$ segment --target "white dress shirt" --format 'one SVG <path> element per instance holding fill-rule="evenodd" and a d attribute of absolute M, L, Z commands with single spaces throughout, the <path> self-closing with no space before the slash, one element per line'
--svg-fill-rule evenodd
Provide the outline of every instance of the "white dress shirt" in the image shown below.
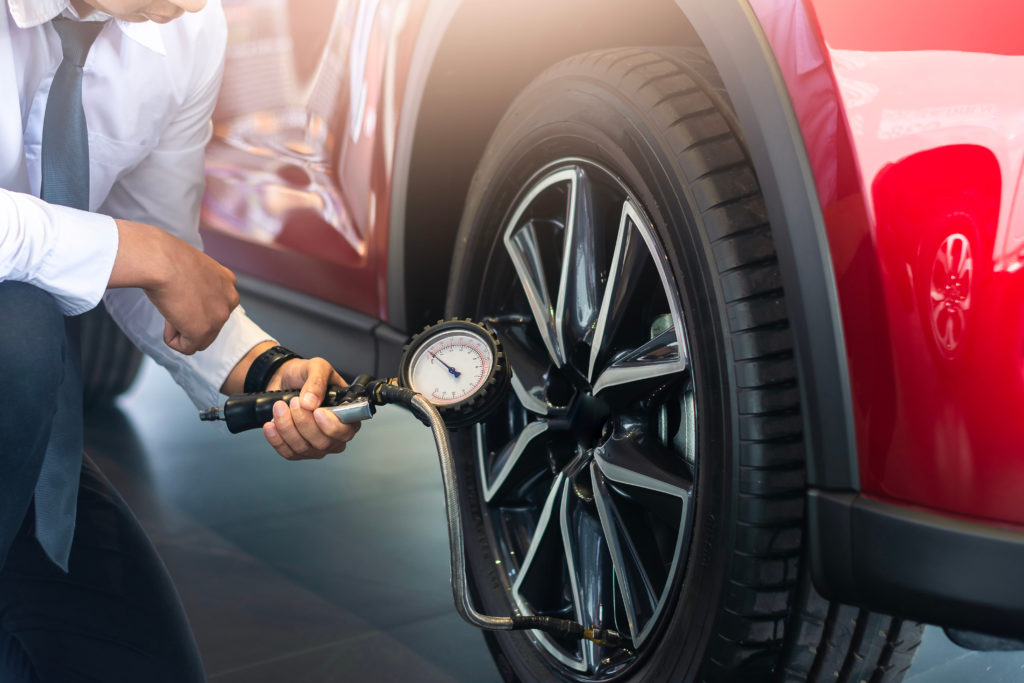
<path fill-rule="evenodd" d="M 210 120 L 219 87 L 226 41 L 226 24 L 219 0 L 211 0 L 204 10 L 165 23 L 109 21 L 93 44 L 84 67 L 82 100 L 89 132 L 90 172 L 90 213 L 45 203 L 38 199 L 41 177 L 41 144 L 44 113 L 51 81 L 62 57 L 60 39 L 48 21 L 61 13 L 78 18 L 69 0 L 9 0 L 0 15 L 0 280 L 20 280 L 52 293 L 67 316 L 90 310 L 102 297 L 110 313 L 138 347 L 168 369 L 198 407 L 219 403 L 219 388 L 231 370 L 252 347 L 270 337 L 236 308 L 211 347 L 189 357 L 172 350 L 163 341 L 164 319 L 139 288 L 106 290 L 117 249 L 116 217 L 158 226 L 199 248 L 198 210 L 204 187 L 204 150 L 213 129 Z M 108 17 L 93 12 L 86 20 Z"/>

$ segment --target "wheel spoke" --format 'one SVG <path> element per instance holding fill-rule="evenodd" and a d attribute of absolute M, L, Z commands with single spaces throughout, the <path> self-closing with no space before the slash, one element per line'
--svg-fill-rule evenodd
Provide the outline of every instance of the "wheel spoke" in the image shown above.
<path fill-rule="evenodd" d="M 559 518 L 564 552 L 569 573 L 571 591 L 576 620 L 587 628 L 603 622 L 602 605 L 610 596 L 607 562 L 600 525 L 592 516 L 580 510 L 573 492 L 572 482 L 567 481 L 562 495 Z M 583 643 L 584 661 L 591 670 L 596 660 L 596 646 L 589 641 Z"/>
<path fill-rule="evenodd" d="M 688 502 L 693 488 L 693 482 L 686 466 L 676 454 L 653 438 L 631 429 L 624 435 L 616 435 L 594 450 L 596 465 L 608 480 L 621 484 L 657 492 Z"/>
<path fill-rule="evenodd" d="M 554 315 L 555 309 L 548 290 L 540 244 L 533 221 L 520 222 L 531 203 L 545 190 L 559 183 L 574 182 L 575 170 L 570 168 L 554 172 L 542 180 L 527 194 L 516 208 L 504 234 L 504 244 L 510 256 L 549 355 L 557 367 L 561 367 L 565 361 L 564 347 L 559 344 Z"/>
<path fill-rule="evenodd" d="M 675 374 L 686 370 L 688 366 L 688 359 L 684 350 L 679 346 L 676 329 L 672 327 L 642 346 L 622 355 L 600 373 L 593 387 L 593 393 L 596 394 L 608 387 Z"/>
<path fill-rule="evenodd" d="M 611 266 L 595 328 L 588 371 L 588 379 L 593 380 L 594 371 L 599 359 L 605 355 L 607 346 L 622 322 L 645 265 L 650 257 L 645 245 L 629 216 L 628 203 L 623 205 Z"/>
<path fill-rule="evenodd" d="M 510 486 L 522 478 L 515 476 L 519 474 L 529 458 L 525 455 L 540 437 L 548 431 L 548 422 L 538 421 L 527 424 L 523 430 L 503 448 L 491 464 L 487 463 L 487 450 L 483 425 L 477 425 L 475 432 L 477 442 L 476 446 L 480 467 L 481 481 L 483 485 L 485 502 L 491 503 L 500 494 L 505 493 Z"/>
<path fill-rule="evenodd" d="M 962 278 L 969 272 L 972 267 L 972 258 L 969 249 L 969 244 L 964 239 L 960 246 L 960 252 L 958 256 L 956 272 L 957 278 Z"/>
<path fill-rule="evenodd" d="M 553 523 L 557 523 L 556 506 L 561 499 L 566 483 L 565 477 L 559 474 L 555 479 L 543 506 L 531 541 L 513 587 L 513 593 L 518 601 L 525 604 L 521 592 L 531 576 L 530 572 L 538 561 L 540 548 L 548 535 L 557 528 Z"/>
<path fill-rule="evenodd" d="M 636 644 L 645 626 L 656 610 L 658 589 L 646 570 L 639 551 L 630 537 L 623 519 L 615 505 L 597 466 L 592 463 L 590 470 L 595 502 L 604 535 L 607 542 L 616 581 L 623 598 L 631 639 Z"/>
<path fill-rule="evenodd" d="M 571 578 L 574 574 L 565 566 L 570 557 L 565 554 L 564 535 L 561 522 L 562 512 L 566 497 L 571 490 L 571 484 L 562 473 L 555 478 L 541 511 L 536 527 L 524 560 L 512 588 L 513 598 L 522 613 L 528 615 L 536 614 L 550 608 L 564 597 L 557 581 L 567 569 Z M 577 651 L 569 656 L 546 635 L 539 633 L 538 638 L 548 651 L 566 665 L 579 671 L 587 670 L 589 664 L 586 651 Z M 571 618 L 578 619 L 580 615 L 574 592 Z"/>
<path fill-rule="evenodd" d="M 552 311 L 553 307 L 545 279 L 539 244 L 533 223 L 529 222 L 517 230 L 506 240 L 506 244 L 540 333 L 550 357 L 560 367 L 563 361 L 557 342 Z"/>
<path fill-rule="evenodd" d="M 586 170 L 576 167 L 569 194 L 563 252 L 555 317 L 559 345 L 565 359 L 578 342 L 589 342 L 593 333 L 593 326 L 597 316 L 600 297 L 598 277 L 601 265 L 595 233 L 596 210 L 593 184 Z"/>
<path fill-rule="evenodd" d="M 618 355 L 608 366 L 598 370 L 601 360 L 608 355 L 611 343 L 631 303 L 645 265 L 653 263 L 665 292 L 676 292 L 674 280 L 663 258 L 657 256 L 661 253 L 650 225 L 632 202 L 627 200 L 623 206 L 611 271 L 596 324 L 596 330 L 591 352 L 588 377 L 593 383 L 593 393 L 597 394 L 607 387 L 654 378 L 685 371 L 688 366 L 687 354 L 680 340 L 685 338 L 682 314 L 674 297 L 668 297 L 670 325 L 648 342 Z"/>
<path fill-rule="evenodd" d="M 517 324 L 495 319 L 490 321 L 501 341 L 513 373 L 512 387 L 520 403 L 529 411 L 542 415 L 549 415 L 552 407 L 549 403 L 547 393 L 551 364 L 550 359 L 530 341 L 522 324 Z"/>

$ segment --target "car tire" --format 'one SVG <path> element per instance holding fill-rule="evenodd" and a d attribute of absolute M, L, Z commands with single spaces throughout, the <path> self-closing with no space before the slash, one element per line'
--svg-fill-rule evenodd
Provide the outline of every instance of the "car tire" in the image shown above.
<path fill-rule="evenodd" d="M 751 162 L 727 97 L 705 52 L 686 48 L 629 48 L 583 54 L 549 68 L 516 99 L 494 132 L 471 184 L 457 238 L 446 313 L 486 320 L 501 336 L 515 376 L 507 405 L 481 425 L 455 434 L 470 583 L 478 608 L 491 614 L 532 613 L 569 618 L 616 630 L 631 640 L 625 649 L 573 643 L 534 632 L 486 634 L 504 680 L 761 680 L 898 681 L 920 638 L 919 625 L 828 602 L 813 592 L 804 555 L 805 457 L 794 351 L 772 234 Z"/>
<path fill-rule="evenodd" d="M 80 343 L 83 393 L 83 404 L 87 409 L 108 403 L 128 389 L 137 375 L 143 355 L 124 334 L 102 304 L 77 317 Z"/>

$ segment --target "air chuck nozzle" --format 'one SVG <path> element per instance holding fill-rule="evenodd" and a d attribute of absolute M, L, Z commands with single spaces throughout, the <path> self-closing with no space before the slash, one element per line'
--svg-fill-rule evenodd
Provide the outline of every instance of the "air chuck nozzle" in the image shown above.
<path fill-rule="evenodd" d="M 223 421 L 225 418 L 223 410 L 221 407 L 212 407 L 199 412 L 199 419 L 202 421 Z"/>
<path fill-rule="evenodd" d="M 623 639 L 616 631 L 609 629 L 601 629 L 595 628 L 589 629 L 585 628 L 583 632 L 583 638 L 603 646 L 610 647 L 619 648 L 624 646 Z"/>

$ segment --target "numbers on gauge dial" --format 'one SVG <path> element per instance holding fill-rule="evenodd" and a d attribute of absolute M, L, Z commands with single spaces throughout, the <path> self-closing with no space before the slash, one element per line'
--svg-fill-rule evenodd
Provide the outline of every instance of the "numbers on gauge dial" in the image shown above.
<path fill-rule="evenodd" d="M 482 388 L 494 362 L 493 352 L 483 338 L 471 333 L 460 333 L 454 335 L 448 334 L 427 343 L 415 352 L 410 364 L 409 382 L 412 388 L 436 405 L 451 405 L 471 398 Z"/>

